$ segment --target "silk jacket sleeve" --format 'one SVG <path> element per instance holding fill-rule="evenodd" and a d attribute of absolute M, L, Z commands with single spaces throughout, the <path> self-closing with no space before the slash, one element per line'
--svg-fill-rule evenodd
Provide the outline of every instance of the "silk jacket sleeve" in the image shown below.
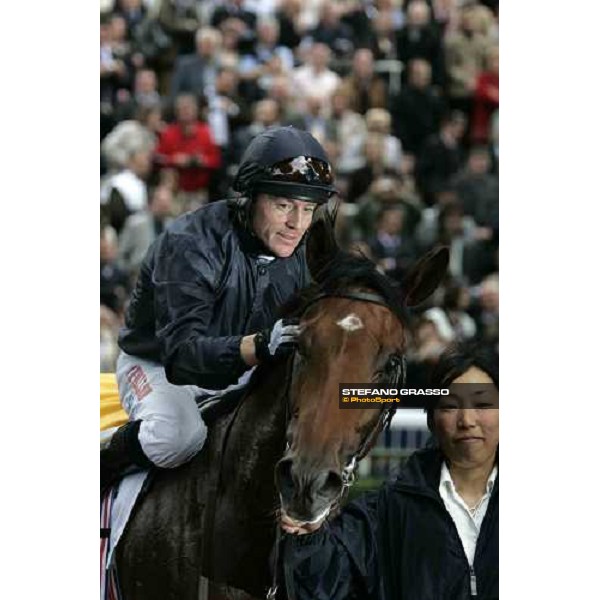
<path fill-rule="evenodd" d="M 166 233 L 160 246 L 153 275 L 156 327 L 156 336 L 160 344 L 161 358 L 169 381 L 178 385 L 192 384 L 211 389 L 221 389 L 236 381 L 247 368 L 240 355 L 241 335 L 219 336 L 208 336 L 207 331 L 213 317 L 216 289 L 219 273 L 219 265 L 212 264 L 194 241 L 180 236 L 174 245 L 172 234 Z"/>

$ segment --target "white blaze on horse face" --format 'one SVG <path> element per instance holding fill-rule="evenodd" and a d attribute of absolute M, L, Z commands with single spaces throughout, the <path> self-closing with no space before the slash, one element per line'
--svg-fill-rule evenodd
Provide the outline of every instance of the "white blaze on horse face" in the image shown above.
<path fill-rule="evenodd" d="M 349 332 L 355 331 L 364 327 L 362 320 L 355 314 L 351 313 L 336 323 L 339 326 L 343 329 Z"/>

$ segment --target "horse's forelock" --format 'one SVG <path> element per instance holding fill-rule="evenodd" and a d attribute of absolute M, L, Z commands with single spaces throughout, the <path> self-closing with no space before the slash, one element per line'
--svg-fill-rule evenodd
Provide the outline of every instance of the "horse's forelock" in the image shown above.
<path fill-rule="evenodd" d="M 381 296 L 390 310 L 394 313 L 403 324 L 409 324 L 409 315 L 403 303 L 403 293 L 399 284 L 378 271 L 375 265 L 366 257 L 342 252 L 323 269 L 323 277 L 319 284 L 315 283 L 302 290 L 281 308 L 280 313 L 281 317 L 300 317 L 308 306 L 317 296 L 337 293 L 360 288 L 374 292 Z"/>

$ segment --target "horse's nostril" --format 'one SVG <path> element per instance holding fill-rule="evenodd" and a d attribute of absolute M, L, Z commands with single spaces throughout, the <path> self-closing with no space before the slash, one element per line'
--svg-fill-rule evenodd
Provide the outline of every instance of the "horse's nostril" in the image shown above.
<path fill-rule="evenodd" d="M 285 499 L 289 498 L 293 494 L 294 488 L 292 473 L 292 459 L 281 459 L 277 465 L 275 471 L 276 484 L 282 497 Z"/>
<path fill-rule="evenodd" d="M 338 496 L 342 489 L 342 478 L 336 471 L 331 470 L 327 471 L 322 484 L 318 491 L 320 495 L 330 500 L 332 500 Z"/>

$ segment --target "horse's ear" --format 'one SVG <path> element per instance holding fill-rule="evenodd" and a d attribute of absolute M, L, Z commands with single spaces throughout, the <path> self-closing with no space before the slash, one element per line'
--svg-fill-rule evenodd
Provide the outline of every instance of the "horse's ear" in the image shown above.
<path fill-rule="evenodd" d="M 404 291 L 404 304 L 408 307 L 412 307 L 421 303 L 433 293 L 444 277 L 446 273 L 449 261 L 449 247 L 441 246 L 433 249 L 421 258 L 409 271 L 402 281 L 402 287 Z"/>
<path fill-rule="evenodd" d="M 306 254 L 308 266 L 311 276 L 314 281 L 319 282 L 324 269 L 336 256 L 339 252 L 339 248 L 335 239 L 335 234 L 334 229 L 338 206 L 337 204 L 332 208 L 324 207 L 311 226 L 307 236 L 306 247 Z"/>

